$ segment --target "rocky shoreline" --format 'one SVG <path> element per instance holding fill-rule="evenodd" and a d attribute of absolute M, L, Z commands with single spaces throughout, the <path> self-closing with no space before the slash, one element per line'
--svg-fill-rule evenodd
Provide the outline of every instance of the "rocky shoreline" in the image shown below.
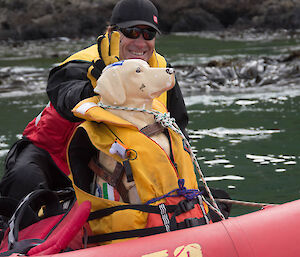
<path fill-rule="evenodd" d="M 176 75 L 183 93 L 186 96 L 196 93 L 229 92 L 238 92 L 241 90 L 254 90 L 261 88 L 272 86 L 277 88 L 290 87 L 295 86 L 299 88 L 300 82 L 300 49 L 296 43 L 283 50 L 278 48 L 275 53 L 271 55 L 241 55 L 215 56 L 212 58 L 204 58 L 202 62 L 196 63 L 188 63 L 177 62 L 172 63 L 176 71 Z M 55 64 L 53 60 L 64 60 L 69 53 L 86 46 L 89 40 L 79 39 L 58 38 L 56 39 L 50 39 L 19 41 L 9 41 L 0 43 L 0 61 L 6 65 L 0 68 L 0 99 L 3 98 L 36 94 L 45 94 L 46 83 L 49 71 Z M 41 65 L 41 63 L 48 60 L 49 65 Z M 30 63 L 29 67 L 25 63 Z"/>
<path fill-rule="evenodd" d="M 274 30 L 283 29 L 294 31 L 300 29 L 300 1 L 296 0 L 262 0 L 260 1 L 254 0 L 152 0 L 159 10 L 161 30 L 165 33 L 174 32 L 213 31 L 235 30 L 239 31 L 252 28 L 258 30 Z M 113 7 L 118 0 L 42 0 L 0 0 L 0 40 L 32 40 L 37 39 L 62 37 L 77 38 L 91 36 L 96 36 L 104 31 L 107 25 Z"/>

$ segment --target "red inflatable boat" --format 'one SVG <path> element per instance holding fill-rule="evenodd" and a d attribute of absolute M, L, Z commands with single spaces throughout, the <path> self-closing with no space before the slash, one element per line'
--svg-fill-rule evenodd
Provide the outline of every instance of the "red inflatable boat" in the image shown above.
<path fill-rule="evenodd" d="M 99 246 L 80 250 L 52 255 L 44 255 L 42 256 L 69 257 L 136 257 L 165 257 L 170 256 L 183 257 L 295 257 L 300 256 L 300 238 L 299 234 L 300 228 L 300 199 L 292 202 L 270 207 L 248 214 L 230 218 L 224 221 L 198 227 L 190 228 L 178 231 L 165 233 L 156 235 L 103 246 Z M 17 253 L 10 256 L 19 256 Z"/>

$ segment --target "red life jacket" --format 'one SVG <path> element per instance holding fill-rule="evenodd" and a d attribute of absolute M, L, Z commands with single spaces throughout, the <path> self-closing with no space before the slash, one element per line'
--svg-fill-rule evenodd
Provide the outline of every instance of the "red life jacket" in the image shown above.
<path fill-rule="evenodd" d="M 74 130 L 81 122 L 72 122 L 67 120 L 60 116 L 51 103 L 49 102 L 42 112 L 28 124 L 23 133 L 33 144 L 47 151 L 50 155 L 60 170 L 67 175 L 71 174 L 70 173 L 67 163 L 66 156 L 66 151 L 67 145 L 72 134 Z"/>

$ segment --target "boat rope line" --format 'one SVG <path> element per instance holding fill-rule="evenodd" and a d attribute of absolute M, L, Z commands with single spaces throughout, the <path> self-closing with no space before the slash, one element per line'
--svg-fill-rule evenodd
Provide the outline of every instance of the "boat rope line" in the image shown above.
<path fill-rule="evenodd" d="M 198 174 L 205 188 L 212 203 L 212 205 L 207 201 L 206 201 L 208 205 L 210 205 L 215 212 L 219 215 L 222 220 L 226 220 L 224 216 L 220 210 L 210 190 L 205 179 L 202 171 L 195 155 L 192 150 L 191 146 L 186 138 L 176 123 L 174 118 L 171 118 L 169 112 L 165 113 L 163 113 L 153 110 L 148 110 L 140 108 L 117 106 L 106 105 L 100 102 L 99 101 L 98 106 L 104 109 L 123 110 L 128 111 L 132 111 L 141 112 L 153 115 L 156 122 L 160 123 L 163 127 L 168 128 L 169 128 L 180 135 L 183 138 L 184 142 L 189 150 L 190 155 L 195 166 Z"/>
<path fill-rule="evenodd" d="M 234 204 L 239 205 L 252 207 L 256 207 L 263 208 L 269 206 L 276 206 L 280 204 L 264 203 L 262 203 L 252 202 L 236 200 L 226 199 L 216 199 L 217 202 L 228 204 Z"/>

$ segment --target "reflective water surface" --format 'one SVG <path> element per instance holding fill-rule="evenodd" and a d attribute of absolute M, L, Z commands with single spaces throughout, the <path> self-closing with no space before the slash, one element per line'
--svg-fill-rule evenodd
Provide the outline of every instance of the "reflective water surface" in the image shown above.
<path fill-rule="evenodd" d="M 300 154 L 299 147 L 300 137 L 299 133 L 300 125 L 299 103 L 300 99 L 300 87 L 284 88 L 276 93 L 269 93 L 273 88 L 265 88 L 263 92 L 250 94 L 246 93 L 239 93 L 226 96 L 199 95 L 186 98 L 189 108 L 191 120 L 189 128 L 192 141 L 200 163 L 210 185 L 228 190 L 232 198 L 252 201 L 281 203 L 299 198 L 300 187 L 298 183 L 300 176 L 299 170 Z"/>

